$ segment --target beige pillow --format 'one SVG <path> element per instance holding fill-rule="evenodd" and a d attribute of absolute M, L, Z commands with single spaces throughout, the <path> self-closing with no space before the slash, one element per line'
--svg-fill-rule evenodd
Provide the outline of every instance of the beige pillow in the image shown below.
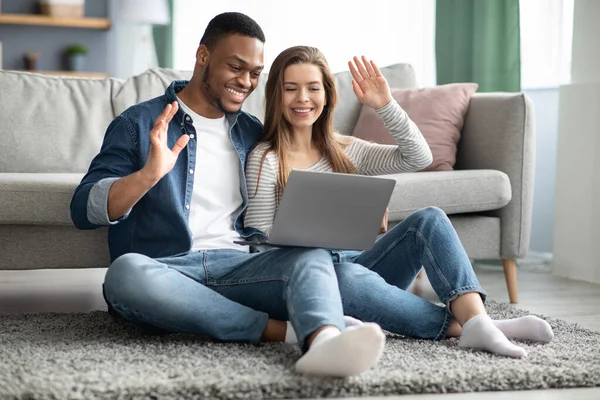
<path fill-rule="evenodd" d="M 430 147 L 433 154 L 433 163 L 422 171 L 437 171 L 452 170 L 455 164 L 457 147 L 471 97 L 478 87 L 477 83 L 454 83 L 429 88 L 407 89 L 392 89 L 392 96 L 406 112 L 419 128 Z M 396 144 L 395 140 L 387 130 L 372 108 L 363 105 L 356 125 L 353 131 L 353 136 L 372 142 L 384 144 Z"/>

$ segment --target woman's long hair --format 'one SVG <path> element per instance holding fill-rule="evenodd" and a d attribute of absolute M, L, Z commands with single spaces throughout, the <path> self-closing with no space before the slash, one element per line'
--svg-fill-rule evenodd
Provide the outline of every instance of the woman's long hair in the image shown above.
<path fill-rule="evenodd" d="M 265 91 L 265 99 L 266 107 L 263 137 L 261 141 L 269 144 L 269 148 L 265 152 L 262 157 L 257 186 L 260 181 L 260 175 L 267 153 L 272 150 L 276 153 L 278 161 L 278 173 L 277 182 L 279 199 L 284 189 L 290 172 L 287 155 L 291 149 L 293 133 L 293 127 L 284 117 L 283 105 L 284 75 L 287 67 L 296 64 L 311 64 L 317 66 L 321 72 L 325 93 L 326 105 L 318 119 L 313 123 L 312 139 L 321 155 L 327 158 L 331 164 L 334 172 L 343 173 L 356 173 L 356 168 L 344 152 L 344 145 L 348 144 L 335 139 L 333 125 L 333 112 L 337 102 L 337 94 L 334 79 L 324 55 L 317 48 L 306 46 L 296 46 L 287 49 L 278 55 L 273 63 L 268 76 Z"/>

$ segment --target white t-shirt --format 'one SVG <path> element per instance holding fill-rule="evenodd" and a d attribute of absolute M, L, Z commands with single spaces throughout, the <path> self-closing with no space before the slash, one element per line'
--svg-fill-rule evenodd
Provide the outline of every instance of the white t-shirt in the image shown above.
<path fill-rule="evenodd" d="M 181 107 L 192 119 L 196 134 L 196 160 L 195 169 L 187 172 L 194 174 L 194 188 L 191 200 L 189 219 L 189 226 L 193 236 L 193 242 L 192 251 L 211 249 L 234 249 L 249 252 L 249 247 L 235 244 L 232 240 L 239 240 L 240 236 L 234 229 L 234 221 L 241 209 L 243 200 L 240 189 L 240 176 L 243 172 L 239 157 L 230 139 L 229 124 L 226 118 L 210 119 L 201 116 L 193 111 L 178 98 Z"/>

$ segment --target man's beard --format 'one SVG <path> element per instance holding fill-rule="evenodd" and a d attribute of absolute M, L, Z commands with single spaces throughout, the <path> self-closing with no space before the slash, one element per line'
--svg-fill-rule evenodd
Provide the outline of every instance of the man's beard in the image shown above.
<path fill-rule="evenodd" d="M 206 65 L 202 79 L 202 83 L 203 85 L 209 101 L 212 105 L 217 107 L 219 109 L 224 112 L 228 112 L 224 107 L 221 100 L 220 96 L 213 94 L 213 91 L 211 90 L 210 77 L 210 65 Z"/>

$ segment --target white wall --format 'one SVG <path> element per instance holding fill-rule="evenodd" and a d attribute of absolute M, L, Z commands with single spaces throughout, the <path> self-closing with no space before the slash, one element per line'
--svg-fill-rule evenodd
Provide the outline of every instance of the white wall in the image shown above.
<path fill-rule="evenodd" d="M 596 0 L 576 0 L 575 5 L 575 23 L 573 29 L 572 68 L 572 83 L 579 83 L 600 82 L 600 46 L 599 42 L 600 34 L 600 1 Z"/>
<path fill-rule="evenodd" d="M 402 62 L 413 64 L 420 85 L 430 86 L 435 84 L 434 40 L 435 0 L 371 0 L 367 1 L 349 0 L 342 1 L 322 0 L 305 0 L 298 2 L 275 0 L 224 0 L 220 1 L 174 0 L 174 68 L 188 70 L 193 68 L 196 49 L 208 22 L 217 14 L 228 11 L 236 11 L 244 13 L 256 20 L 263 29 L 266 37 L 265 54 L 265 64 L 267 71 L 273 60 L 282 50 L 295 45 L 311 45 L 319 48 L 326 56 L 333 72 L 347 71 L 347 62 L 355 55 L 365 55 L 381 66 Z"/>
<path fill-rule="evenodd" d="M 553 251 L 553 239 L 555 220 L 554 210 L 555 204 L 556 164 L 558 133 L 559 85 L 570 82 L 571 68 L 571 47 L 573 23 L 573 0 L 522 0 L 520 4 L 521 54 L 521 85 L 525 94 L 529 96 L 533 103 L 533 110 L 536 123 L 536 156 L 534 197 L 531 238 L 528 258 L 533 262 L 546 261 L 551 258 Z"/>
<path fill-rule="evenodd" d="M 600 253 L 597 248 L 600 241 L 600 176 L 598 172 L 600 168 L 600 108 L 600 47 L 597 40 L 600 35 L 600 3 L 596 0 L 575 0 L 573 31 L 572 84 L 561 86 L 560 92 L 556 194 L 555 203 L 554 259 L 554 274 L 565 277 L 593 282 L 600 283 Z"/>
<path fill-rule="evenodd" d="M 534 117 L 536 122 L 536 150 L 535 179 L 531 237 L 529 255 L 533 260 L 540 260 L 547 259 L 553 251 L 554 214 L 556 170 L 556 162 L 558 127 L 559 88 L 528 89 L 523 92 L 532 100 Z"/>

